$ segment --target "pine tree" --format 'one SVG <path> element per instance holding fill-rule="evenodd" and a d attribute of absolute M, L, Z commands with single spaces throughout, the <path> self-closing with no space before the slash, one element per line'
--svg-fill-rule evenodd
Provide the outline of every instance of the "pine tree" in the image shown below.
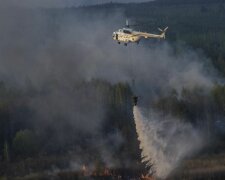
<path fill-rule="evenodd" d="M 5 162 L 9 162 L 10 159 L 9 152 L 8 142 L 6 141 L 5 141 L 3 150 L 3 154 L 4 160 Z"/>

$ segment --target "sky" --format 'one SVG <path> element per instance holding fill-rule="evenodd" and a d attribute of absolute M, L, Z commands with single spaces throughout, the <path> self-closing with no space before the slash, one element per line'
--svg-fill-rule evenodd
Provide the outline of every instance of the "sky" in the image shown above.
<path fill-rule="evenodd" d="M 92 5 L 105 3 L 114 2 L 125 3 L 134 2 L 138 3 L 139 2 L 143 2 L 152 1 L 150 0 L 19 0 L 21 1 L 15 0 L 1 0 L 4 2 L 8 4 L 10 3 L 12 6 L 12 4 L 18 6 L 18 5 L 20 6 L 37 7 L 66 7 L 77 6 Z"/>

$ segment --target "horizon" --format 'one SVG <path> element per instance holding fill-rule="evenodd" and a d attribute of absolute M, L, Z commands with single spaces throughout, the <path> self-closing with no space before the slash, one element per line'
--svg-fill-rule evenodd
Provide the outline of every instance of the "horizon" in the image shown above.
<path fill-rule="evenodd" d="M 42 0 L 36 1 L 24 0 L 20 0 L 19 2 L 15 0 L 2 0 L 4 1 L 0 2 L 1 7 L 9 6 L 20 7 L 40 8 L 56 8 L 75 7 L 89 6 L 98 5 L 112 3 L 119 3 L 123 4 L 130 3 L 139 3 L 155 1 L 156 0 L 91 0 L 93 1 L 87 0 Z"/>

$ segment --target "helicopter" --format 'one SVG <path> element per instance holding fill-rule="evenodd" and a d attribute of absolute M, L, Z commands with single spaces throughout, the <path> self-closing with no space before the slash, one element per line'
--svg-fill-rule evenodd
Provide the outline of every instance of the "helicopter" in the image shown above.
<path fill-rule="evenodd" d="M 158 30 L 162 33 L 160 34 L 153 34 L 145 32 L 137 31 L 134 30 L 130 28 L 130 26 L 128 20 L 126 20 L 126 28 L 123 28 L 116 31 L 112 33 L 113 40 L 117 41 L 119 45 L 120 44 L 123 42 L 126 47 L 128 43 L 135 43 L 139 44 L 140 40 L 143 38 L 147 39 L 148 38 L 165 39 L 165 34 L 168 28 L 167 26 L 163 31 L 161 28 L 158 28 Z"/>

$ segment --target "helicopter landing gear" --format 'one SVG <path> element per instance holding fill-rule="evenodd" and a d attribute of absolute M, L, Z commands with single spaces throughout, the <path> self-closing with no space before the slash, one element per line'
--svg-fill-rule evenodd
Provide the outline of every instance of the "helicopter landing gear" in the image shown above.
<path fill-rule="evenodd" d="M 124 43 L 124 46 L 127 46 L 127 43 Z"/>
<path fill-rule="evenodd" d="M 119 40 L 118 43 L 119 44 L 120 44 Z"/>

